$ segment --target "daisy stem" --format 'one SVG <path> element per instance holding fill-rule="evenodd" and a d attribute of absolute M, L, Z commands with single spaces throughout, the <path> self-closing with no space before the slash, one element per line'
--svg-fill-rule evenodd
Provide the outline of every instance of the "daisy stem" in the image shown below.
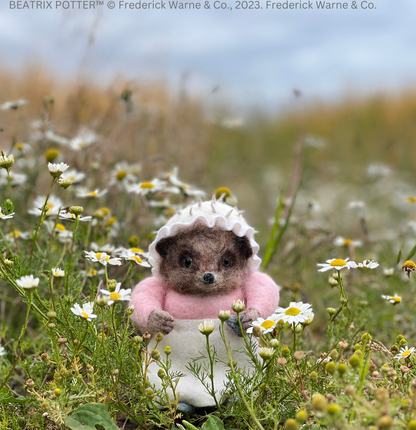
<path fill-rule="evenodd" d="M 238 380 L 234 366 L 233 361 L 232 355 L 227 341 L 225 337 L 224 326 L 224 321 L 221 321 L 221 325 L 220 332 L 221 337 L 225 346 L 228 359 L 231 370 L 231 373 L 241 398 L 246 408 L 259 430 L 265 430 L 257 418 L 254 412 L 248 403 L 245 397 L 241 387 Z"/>
<path fill-rule="evenodd" d="M 17 238 L 15 238 L 14 242 L 16 246 L 17 252 L 20 253 L 20 249 L 18 243 L 19 242 L 15 239 Z M 12 217 L 11 221 L 11 225 L 13 233 L 15 230 L 14 221 Z"/>
<path fill-rule="evenodd" d="M 47 204 L 50 196 L 51 191 L 50 190 L 46 198 L 43 207 L 39 210 L 41 210 L 41 213 L 39 221 L 34 234 L 33 237 L 33 241 L 31 250 L 29 266 L 31 263 L 33 258 L 33 254 L 35 247 L 36 241 L 37 243 L 38 234 L 39 230 L 43 223 L 46 217 L 46 214 L 48 210 L 47 208 Z M 50 189 L 51 190 L 55 182 L 55 178 L 53 178 L 52 181 Z"/>
<path fill-rule="evenodd" d="M 253 352 L 248 342 L 245 330 L 243 329 L 240 316 L 240 312 L 237 312 L 237 318 L 239 325 L 240 330 L 246 347 L 247 352 L 249 353 L 250 357 L 255 365 L 259 370 L 261 368 L 261 364 L 256 356 Z"/>
<path fill-rule="evenodd" d="M 210 393 L 211 395 L 214 399 L 217 409 L 220 410 L 220 406 L 215 395 L 214 380 L 214 357 L 212 357 L 211 352 L 209 340 L 209 335 L 210 334 L 206 335 L 206 347 L 210 364 L 210 372 L 209 377 L 211 381 L 211 388 Z"/>
<path fill-rule="evenodd" d="M 74 244 L 76 240 L 76 235 L 79 224 L 79 216 L 77 215 L 75 220 L 75 224 L 73 234 L 70 250 L 68 263 L 66 272 L 65 285 L 65 292 L 66 296 L 68 294 L 69 274 L 72 268 L 72 261 L 74 246 Z"/>
<path fill-rule="evenodd" d="M 292 325 L 293 323 L 293 335 L 294 333 L 293 340 L 293 352 L 297 351 L 296 350 L 296 344 L 297 346 L 296 339 L 296 325 L 293 321 Z"/>
<path fill-rule="evenodd" d="M 6 239 L 3 232 L 1 228 L 0 229 L 0 235 L 2 239 L 10 254 L 13 255 L 13 252 L 9 243 Z"/>
<path fill-rule="evenodd" d="M 49 281 L 50 290 L 51 296 L 51 300 L 53 309 L 56 313 L 56 309 L 53 294 L 53 284 L 54 276 L 51 274 Z"/>
<path fill-rule="evenodd" d="M 116 328 L 115 319 L 115 311 L 116 303 L 118 302 L 114 302 L 112 308 L 111 317 L 114 334 L 114 337 L 117 345 L 118 345 L 118 341 Z"/>

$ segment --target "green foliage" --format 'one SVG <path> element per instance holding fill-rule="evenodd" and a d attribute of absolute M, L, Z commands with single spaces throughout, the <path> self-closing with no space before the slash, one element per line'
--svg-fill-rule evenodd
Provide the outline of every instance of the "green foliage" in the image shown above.
<path fill-rule="evenodd" d="M 110 417 L 107 406 L 103 404 L 91 403 L 92 404 L 83 405 L 79 407 L 72 413 L 70 417 L 65 420 L 65 424 L 72 430 L 96 430 L 96 426 L 98 425 L 102 426 L 105 430 L 117 430 L 118 428 L 115 422 Z"/>

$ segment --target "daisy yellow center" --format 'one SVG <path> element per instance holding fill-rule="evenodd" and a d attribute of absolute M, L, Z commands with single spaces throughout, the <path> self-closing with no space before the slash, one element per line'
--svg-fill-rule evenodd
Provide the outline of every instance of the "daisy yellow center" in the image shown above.
<path fill-rule="evenodd" d="M 350 239 L 345 239 L 344 244 L 344 246 L 350 246 L 352 244 L 352 240 Z"/>
<path fill-rule="evenodd" d="M 89 316 L 86 312 L 82 311 L 81 314 L 83 317 L 87 319 L 88 317 L 89 319 Z"/>
<path fill-rule="evenodd" d="M 58 230 L 63 231 L 67 230 L 66 229 L 64 225 L 58 223 L 55 228 Z"/>
<path fill-rule="evenodd" d="M 115 301 L 119 300 L 121 296 L 122 295 L 116 292 L 111 292 L 110 296 L 110 300 Z"/>
<path fill-rule="evenodd" d="M 87 195 L 90 196 L 95 196 L 95 197 L 99 194 L 95 191 L 90 191 L 92 192 L 87 192 Z"/>
<path fill-rule="evenodd" d="M 142 188 L 148 188 L 146 189 L 154 188 L 154 184 L 153 184 L 150 182 L 144 182 L 139 186 Z"/>
<path fill-rule="evenodd" d="M 294 316 L 298 315 L 301 311 L 300 309 L 293 307 L 290 308 L 285 311 L 285 314 L 290 316 Z"/>
<path fill-rule="evenodd" d="M 171 208 L 170 207 L 167 211 L 167 215 L 171 216 L 175 214 L 175 209 Z"/>
<path fill-rule="evenodd" d="M 261 325 L 264 329 L 268 329 L 272 327 L 275 323 L 276 322 L 269 320 L 264 321 Z"/>
<path fill-rule="evenodd" d="M 124 171 L 119 171 L 116 176 L 118 178 L 116 179 L 120 181 L 123 180 L 127 175 L 128 174 Z"/>
<path fill-rule="evenodd" d="M 82 141 L 78 142 L 78 147 L 82 148 L 86 146 L 87 146 L 87 142 L 85 141 Z"/>
<path fill-rule="evenodd" d="M 49 208 L 53 208 L 54 206 L 54 204 L 50 202 L 49 202 L 45 205 Z"/>
<path fill-rule="evenodd" d="M 87 273 L 90 275 L 96 275 L 97 273 L 97 271 L 95 270 L 91 270 Z"/>
<path fill-rule="evenodd" d="M 107 225 L 111 226 L 116 220 L 117 222 L 117 218 L 115 217 L 111 217 L 106 221 Z"/>
<path fill-rule="evenodd" d="M 0 212 L 0 216 L 3 216 L 3 214 L 4 213 Z"/>
<path fill-rule="evenodd" d="M 405 351 L 401 354 L 401 357 L 407 357 L 409 354 L 410 356 L 411 350 L 407 350 Z"/>
<path fill-rule="evenodd" d="M 182 184 L 182 187 L 185 189 L 189 189 L 189 185 L 185 184 Z"/>
<path fill-rule="evenodd" d="M 135 256 L 130 257 L 137 262 L 139 263 L 143 262 L 142 261 L 139 257 Z"/>
<path fill-rule="evenodd" d="M 143 250 L 139 248 L 134 247 L 129 250 L 132 252 L 139 253 L 143 253 Z"/>
<path fill-rule="evenodd" d="M 409 260 L 405 262 L 402 267 L 403 269 L 406 268 L 414 270 L 416 268 L 416 264 L 412 261 Z"/>
<path fill-rule="evenodd" d="M 110 214 L 110 212 L 111 212 L 109 208 L 105 207 L 102 207 L 98 209 L 100 211 L 106 216 Z"/>
<path fill-rule="evenodd" d="M 416 198 L 412 197 L 410 197 L 407 199 L 409 203 L 416 203 Z"/>
<path fill-rule="evenodd" d="M 100 260 L 102 259 L 102 254 L 104 253 L 97 253 L 96 252 L 95 257 Z M 105 257 L 105 261 L 109 261 L 110 260 L 109 256 L 106 255 Z"/>
<path fill-rule="evenodd" d="M 18 143 L 14 146 L 19 150 L 22 150 L 23 148 L 23 144 L 22 143 Z"/>
<path fill-rule="evenodd" d="M 401 302 L 401 298 L 399 297 L 393 297 L 392 295 L 391 299 L 395 301 L 393 302 L 400 303 Z"/>
<path fill-rule="evenodd" d="M 14 237 L 19 237 L 21 236 L 21 232 L 17 230 L 15 230 L 9 234 L 11 235 L 9 236 Z"/>
<path fill-rule="evenodd" d="M 345 260 L 341 259 L 337 259 L 333 260 L 330 264 L 330 266 L 334 266 L 332 267 L 339 266 L 345 266 L 347 264 Z"/>

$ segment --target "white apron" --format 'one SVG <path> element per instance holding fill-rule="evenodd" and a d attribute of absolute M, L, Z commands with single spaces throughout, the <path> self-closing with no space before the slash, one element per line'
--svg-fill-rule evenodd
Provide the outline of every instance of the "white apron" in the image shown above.
<path fill-rule="evenodd" d="M 179 401 L 187 403 L 196 407 L 204 407 L 215 406 L 215 401 L 202 384 L 187 367 L 188 363 L 192 363 L 192 359 L 202 356 L 208 357 L 206 346 L 206 336 L 200 333 L 198 325 L 205 320 L 181 320 L 175 319 L 174 329 L 160 342 L 157 348 L 163 361 L 167 358 L 164 352 L 166 346 L 170 347 L 172 351 L 169 358 L 172 362 L 171 371 L 180 372 L 186 376 L 180 378 L 176 391 L 179 395 Z M 238 368 L 250 369 L 253 367 L 244 351 L 244 339 L 237 336 L 225 322 L 224 327 L 226 340 L 229 344 Z M 214 363 L 214 387 L 217 401 L 220 402 L 225 390 L 225 384 L 227 380 L 226 373 L 231 369 L 222 363 Z M 224 343 L 221 338 L 219 329 L 221 322 L 218 318 L 214 323 L 215 330 L 209 335 L 210 346 L 215 348 L 218 358 L 228 364 L 228 359 Z M 148 379 L 158 390 L 162 388 L 160 379 L 157 374 L 160 368 L 157 363 L 152 363 L 149 367 Z M 149 345 L 149 353 L 157 344 L 153 335 Z M 195 362 L 201 365 L 209 365 L 209 360 L 208 358 Z M 172 389 L 167 389 L 171 400 L 173 400 Z M 210 388 L 211 381 L 208 377 L 204 380 Z"/>

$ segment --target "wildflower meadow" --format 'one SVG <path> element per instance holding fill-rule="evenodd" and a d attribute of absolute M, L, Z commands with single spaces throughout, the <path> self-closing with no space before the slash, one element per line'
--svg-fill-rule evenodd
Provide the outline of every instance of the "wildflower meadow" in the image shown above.
<path fill-rule="evenodd" d="M 416 429 L 416 263 L 416 203 L 414 99 L 408 97 L 347 101 L 336 106 L 288 109 L 277 121 L 257 112 L 242 121 L 223 108 L 211 114 L 204 110 L 203 102 L 183 92 L 175 97 L 166 88 L 127 84 L 104 89 L 82 83 L 63 89 L 34 74 L 31 83 L 10 78 L 0 95 L 0 429 L 197 429 L 210 430 L 233 429 Z M 159 228 L 191 202 L 221 198 L 231 208 L 238 208 L 257 230 L 256 239 L 260 246 L 261 267 L 280 287 L 280 304 L 271 315 L 256 320 L 242 333 L 243 351 L 251 366 L 241 368 L 224 329 L 233 309 L 240 327 L 246 308 L 241 300 L 218 313 L 218 320 L 195 324 L 195 333 L 206 339 L 206 347 L 186 365 L 216 402 L 214 407 L 182 411 L 177 386 L 182 375 L 172 371 L 171 347 L 158 348 L 165 335 L 142 332 L 131 322 L 130 296 L 136 284 L 151 275 L 148 248 Z M 219 394 L 214 383 L 214 363 L 221 361 L 227 367 L 225 387 Z M 222 352 L 209 342 L 214 330 L 219 331 Z M 158 387 L 149 382 L 150 366 L 157 365 Z"/>

